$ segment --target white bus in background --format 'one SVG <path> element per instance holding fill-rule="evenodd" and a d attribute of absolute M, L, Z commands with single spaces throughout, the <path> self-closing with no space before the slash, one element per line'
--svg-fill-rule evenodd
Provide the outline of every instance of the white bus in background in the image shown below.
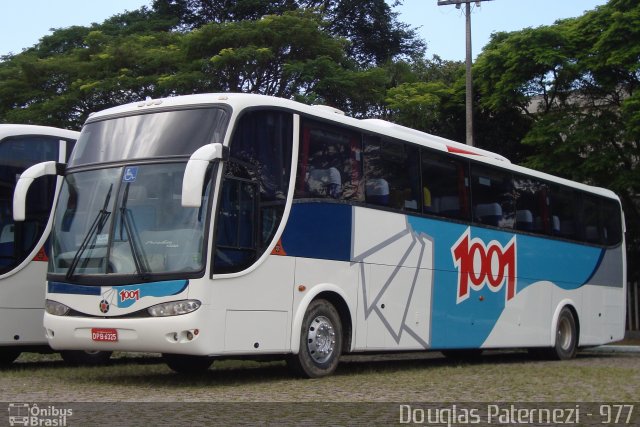
<path fill-rule="evenodd" d="M 13 200 L 14 190 L 19 177 L 27 168 L 44 161 L 66 162 L 78 137 L 78 132 L 50 127 L 29 125 L 0 124 L 0 365 L 10 364 L 24 351 L 50 352 L 42 324 L 44 309 L 46 273 L 49 253 L 47 245 L 51 227 L 52 205 L 60 185 L 61 180 L 51 176 L 43 177 L 34 181 L 27 199 L 28 214 L 25 221 L 13 222 Z M 65 360 L 75 362 L 87 362 L 108 359 L 109 353 L 62 352 Z"/>
<path fill-rule="evenodd" d="M 29 192 L 26 176 L 60 175 L 64 177 L 54 218 L 44 324 L 52 348 L 161 352 L 175 371 L 207 369 L 215 357 L 284 357 L 297 372 L 310 378 L 331 374 L 344 352 L 437 350 L 453 355 L 486 349 L 524 347 L 562 359 L 572 358 L 578 349 L 623 338 L 626 286 L 623 214 L 616 194 L 514 165 L 502 156 L 378 120 L 361 120 L 283 99 L 248 94 L 203 94 L 139 102 L 99 112 L 88 118 L 67 167 L 51 162 L 35 166 L 21 177 L 14 204 L 16 219 L 24 218 L 24 199 Z"/>

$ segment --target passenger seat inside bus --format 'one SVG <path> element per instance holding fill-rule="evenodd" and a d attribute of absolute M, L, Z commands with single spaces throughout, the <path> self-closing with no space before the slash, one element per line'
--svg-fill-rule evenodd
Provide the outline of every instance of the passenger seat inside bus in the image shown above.
<path fill-rule="evenodd" d="M 307 187 L 311 196 L 322 197 L 340 198 L 342 191 L 342 181 L 340 173 L 334 166 L 326 169 L 312 169 L 309 173 L 307 180 Z"/>
<path fill-rule="evenodd" d="M 378 205 L 387 206 L 389 205 L 390 196 L 389 185 L 385 179 L 381 178 L 377 178 L 373 179 L 366 179 L 365 190 L 366 202 Z"/>
<path fill-rule="evenodd" d="M 516 229 L 526 231 L 533 231 L 534 227 L 533 216 L 531 210 L 516 210 Z"/>
<path fill-rule="evenodd" d="M 475 219 L 479 222 L 487 225 L 498 226 L 500 221 L 503 217 L 502 207 L 496 202 L 493 203 L 479 204 L 475 207 Z"/>
<path fill-rule="evenodd" d="M 435 212 L 440 214 L 446 217 L 455 217 L 459 216 L 460 212 L 460 197 L 456 195 L 457 196 L 445 196 L 438 198 L 434 198 L 434 208 Z"/>

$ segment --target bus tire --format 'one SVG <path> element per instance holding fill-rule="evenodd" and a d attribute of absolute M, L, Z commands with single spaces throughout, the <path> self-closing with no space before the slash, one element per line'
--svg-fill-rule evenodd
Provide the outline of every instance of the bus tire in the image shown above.
<path fill-rule="evenodd" d="M 332 374 L 337 367 L 342 350 L 342 324 L 337 310 L 332 304 L 323 299 L 313 300 L 308 307 L 303 320 L 300 332 L 300 345 L 298 354 L 289 356 L 288 365 L 293 371 L 300 376 L 308 378 L 317 378 Z"/>
<path fill-rule="evenodd" d="M 553 359 L 562 360 L 572 359 L 576 355 L 578 346 L 578 339 L 576 321 L 572 312 L 568 307 L 564 307 L 561 311 L 559 315 L 556 327 L 556 331 L 554 347 L 551 348 L 550 355 Z"/>
<path fill-rule="evenodd" d="M 108 351 L 77 351 L 61 351 L 60 354 L 63 360 L 68 364 L 78 366 L 97 366 L 107 364 L 111 357 L 112 352 Z"/>
<path fill-rule="evenodd" d="M 0 348 L 0 366 L 7 366 L 13 363 L 20 355 L 22 351 L 12 348 Z"/>
<path fill-rule="evenodd" d="M 162 355 L 168 367 L 175 372 L 183 374 L 193 374 L 206 372 L 211 366 L 215 358 L 208 356 L 200 356 L 177 354 L 166 353 Z"/>

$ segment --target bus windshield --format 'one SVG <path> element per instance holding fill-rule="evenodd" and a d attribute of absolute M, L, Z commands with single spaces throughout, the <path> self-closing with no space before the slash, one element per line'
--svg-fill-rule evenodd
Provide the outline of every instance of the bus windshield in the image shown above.
<path fill-rule="evenodd" d="M 162 279 L 168 275 L 179 274 L 183 277 L 200 272 L 204 268 L 205 228 L 213 165 L 209 167 L 201 208 L 186 208 L 181 205 L 182 182 L 188 158 L 199 147 L 223 139 L 228 114 L 222 108 L 197 108 L 121 117 L 86 124 L 69 164 L 55 211 L 49 272 L 54 278 L 78 279 L 89 284 L 100 275 L 109 274 L 112 281 L 124 284 L 149 278 Z M 76 167 L 93 164 L 90 169 Z M 94 168 L 97 163 L 104 164 L 100 169 Z"/>
<path fill-rule="evenodd" d="M 185 208 L 181 206 L 181 188 L 186 162 L 126 166 L 79 172 L 67 175 L 62 188 L 55 216 L 50 273 L 64 275 L 69 279 L 76 275 L 90 275 L 113 274 L 135 276 L 134 280 L 152 275 L 197 272 L 203 268 L 204 235 L 209 187 L 204 193 L 203 208 Z"/>

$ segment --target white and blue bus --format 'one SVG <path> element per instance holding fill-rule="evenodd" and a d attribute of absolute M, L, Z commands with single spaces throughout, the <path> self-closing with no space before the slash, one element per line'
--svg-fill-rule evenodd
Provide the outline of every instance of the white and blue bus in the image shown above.
<path fill-rule="evenodd" d="M 493 348 L 533 348 L 561 359 L 572 358 L 578 349 L 622 339 L 624 331 L 626 268 L 622 210 L 615 193 L 516 166 L 502 156 L 378 120 L 355 120 L 329 108 L 308 106 L 284 99 L 249 94 L 203 94 L 145 101 L 105 110 L 89 117 L 67 165 L 51 162 L 32 168 L 30 176 L 58 174 L 64 177 L 54 217 L 44 324 L 50 345 L 56 349 L 126 350 L 163 353 L 169 366 L 178 372 L 207 369 L 216 357 L 281 357 L 303 376 L 316 377 L 332 373 L 342 353 L 435 350 L 452 353 Z M 24 216 L 23 203 L 29 185 L 26 181 L 15 197 L 17 220 Z"/>
<path fill-rule="evenodd" d="M 51 228 L 52 206 L 63 179 L 52 176 L 47 176 L 34 181 L 26 201 L 28 213 L 24 221 L 13 222 L 13 202 L 14 190 L 21 174 L 31 166 L 46 161 L 65 163 L 78 137 L 79 132 L 43 126 L 7 124 L 0 124 L 0 365 L 11 363 L 24 351 L 50 352 L 42 324 L 44 305 L 48 255 L 48 239 Z M 100 359 L 109 355 L 101 353 L 63 352 L 65 360 L 79 362 Z"/>

